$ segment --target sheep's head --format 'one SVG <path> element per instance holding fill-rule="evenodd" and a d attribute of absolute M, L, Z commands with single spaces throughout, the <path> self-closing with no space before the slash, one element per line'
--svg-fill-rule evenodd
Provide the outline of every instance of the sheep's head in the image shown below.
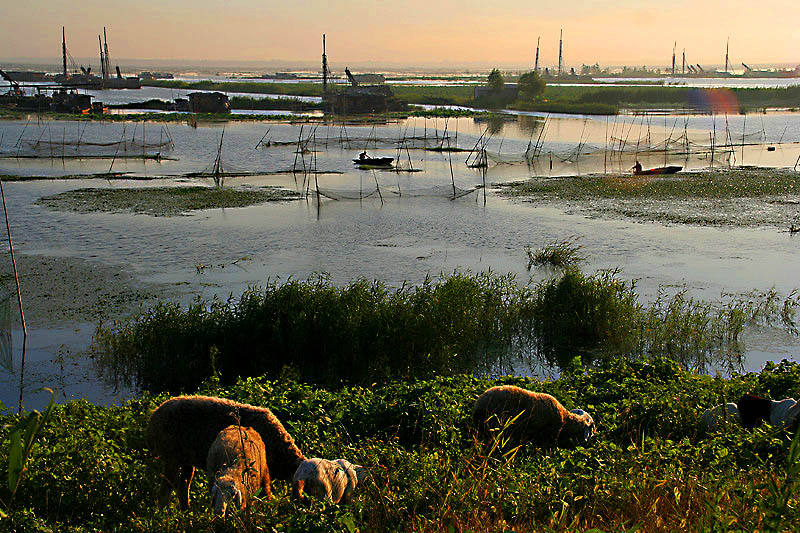
<path fill-rule="evenodd" d="M 214 511 L 217 515 L 224 516 L 228 507 L 230 506 L 237 511 L 242 509 L 243 505 L 243 497 L 240 489 L 234 481 L 230 479 L 221 478 L 216 480 L 213 485 L 211 490 L 212 498 L 212 504 Z"/>
<path fill-rule="evenodd" d="M 356 474 L 356 478 L 358 485 L 361 485 L 368 476 L 369 474 L 368 470 L 364 466 L 358 465 L 353 465 Z"/>
<path fill-rule="evenodd" d="M 770 420 L 771 401 L 756 395 L 750 394 L 746 394 L 739 399 L 737 403 L 741 421 L 743 427 L 750 429 L 754 428 L 762 422 Z"/>
<path fill-rule="evenodd" d="M 595 423 L 591 415 L 581 409 L 573 409 L 570 413 L 577 415 L 573 418 L 573 422 L 569 426 L 569 433 L 577 437 L 582 435 L 583 441 L 587 441 L 596 434 L 596 428 Z"/>

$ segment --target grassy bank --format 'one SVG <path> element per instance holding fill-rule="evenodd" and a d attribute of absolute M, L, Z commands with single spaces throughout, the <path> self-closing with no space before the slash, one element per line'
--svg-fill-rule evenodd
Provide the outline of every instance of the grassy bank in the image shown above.
<path fill-rule="evenodd" d="M 531 103 L 517 103 L 517 108 L 548 112 L 596 114 L 608 114 L 618 108 L 696 108 L 703 110 L 707 90 L 669 86 L 627 87 L 604 87 L 570 86 L 549 84 L 539 101 Z M 214 82 L 208 81 L 188 82 L 173 80 L 155 80 L 147 83 L 154 86 L 179 88 L 303 96 L 322 96 L 322 87 L 320 83 L 298 83 Z M 736 110 L 754 111 L 766 108 L 797 108 L 800 104 L 800 86 L 780 88 L 740 88 L 726 89 Z M 413 104 L 480 106 L 481 102 L 473 102 L 473 86 L 421 86 L 393 85 L 392 89 L 396 96 Z"/>
<path fill-rule="evenodd" d="M 796 203 L 800 198 L 800 181 L 796 172 L 790 170 L 743 168 L 738 169 L 682 173 L 667 177 L 640 177 L 612 175 L 598 175 L 558 178 L 533 178 L 523 182 L 501 186 L 505 194 L 534 201 L 567 205 L 572 209 L 610 216 L 620 216 L 651 221 L 688 224 L 748 226 L 770 225 L 787 228 L 796 221 Z"/>
<path fill-rule="evenodd" d="M 40 198 L 36 203 L 52 210 L 85 213 L 93 213 L 97 212 L 146 214 L 156 216 L 174 216 L 197 210 L 220 208 L 244 207 L 270 201 L 281 201 L 297 199 L 297 194 L 287 190 L 276 188 L 241 189 L 228 187 L 224 188 L 190 186 L 186 187 L 109 188 L 92 188 L 78 189 Z"/>
<path fill-rule="evenodd" d="M 192 390 L 216 372 L 228 384 L 238 376 L 279 376 L 288 371 L 307 381 L 329 386 L 345 383 L 366 384 L 393 378 L 422 378 L 471 372 L 507 372 L 542 365 L 564 368 L 579 354 L 587 363 L 622 355 L 633 357 L 670 357 L 688 368 L 737 367 L 743 352 L 741 333 L 747 323 L 778 323 L 794 331 L 794 315 L 800 299 L 793 295 L 784 300 L 774 293 L 733 297 L 715 304 L 689 299 L 684 292 L 663 295 L 648 306 L 639 302 L 634 283 L 625 281 L 611 271 L 588 275 L 571 268 L 541 284 L 517 284 L 511 276 L 457 273 L 413 287 L 391 288 L 378 281 L 357 281 L 338 288 L 324 278 L 269 283 L 265 288 L 250 289 L 237 299 L 204 301 L 198 299 L 187 307 L 164 301 L 134 319 L 101 326 L 95 336 L 95 357 L 107 374 L 128 380 L 149 391 Z"/>
<path fill-rule="evenodd" d="M 58 406 L 34 447 L 14 502 L 4 482 L 0 490 L 2 509 L 10 515 L 0 520 L 0 527 L 9 531 L 258 531 L 568 531 L 596 529 L 608 531 L 790 530 L 800 520 L 796 457 L 789 457 L 791 435 L 767 427 L 750 432 L 736 426 L 706 437 L 697 433 L 697 415 L 702 409 L 752 392 L 775 398 L 800 395 L 800 366 L 793 363 L 769 366 L 763 372 L 725 379 L 693 375 L 666 360 L 638 363 L 615 360 L 587 372 L 575 365 L 556 381 L 538 382 L 520 378 L 481 379 L 465 375 L 408 381 L 395 381 L 332 391 L 308 386 L 286 378 L 275 381 L 260 378 L 240 381 L 226 388 L 209 381 L 202 392 L 272 408 L 307 456 L 344 457 L 370 468 L 373 477 L 357 489 L 353 505 L 334 506 L 316 501 L 307 507 L 291 502 L 287 482 L 274 481 L 272 500 L 256 499 L 249 514 L 224 520 L 210 515 L 207 476 L 199 471 L 192 486 L 192 512 L 178 511 L 176 503 L 161 511 L 154 505 L 160 467 L 147 450 L 144 434 L 147 415 L 164 397 L 145 396 L 120 407 L 98 407 L 81 400 Z M 580 407 L 593 413 L 599 433 L 588 446 L 538 450 L 529 446 L 506 456 L 477 447 L 470 431 L 470 408 L 480 392 L 495 384 L 514 384 L 555 395 L 569 409 Z M 0 465 L 8 460 L 6 446 L 0 448 Z M 5 416 L 0 424 L 15 423 L 17 416 Z"/>
<path fill-rule="evenodd" d="M 312 116 L 303 114 L 293 115 L 284 114 L 280 115 L 251 114 L 166 112 L 162 113 L 150 112 L 117 114 L 113 113 L 101 114 L 76 114 L 49 112 L 38 113 L 26 111 L 0 109 L 0 120 L 25 120 L 29 119 L 83 121 L 116 122 L 170 122 L 189 123 L 246 121 L 253 122 L 306 122 L 319 119 Z"/>

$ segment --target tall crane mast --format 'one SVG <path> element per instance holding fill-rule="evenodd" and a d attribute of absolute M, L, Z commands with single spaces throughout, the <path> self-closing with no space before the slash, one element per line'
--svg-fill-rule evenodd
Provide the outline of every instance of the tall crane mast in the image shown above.
<path fill-rule="evenodd" d="M 561 29 L 560 34 L 559 49 L 558 72 L 558 76 L 561 76 L 562 72 L 563 62 L 563 29 Z"/>
<path fill-rule="evenodd" d="M 63 73 L 64 79 L 66 82 L 67 74 L 67 55 L 65 37 L 65 30 L 62 25 L 62 47 L 63 69 Z"/>
<path fill-rule="evenodd" d="M 535 59 L 535 64 L 534 71 L 538 73 L 539 69 L 539 61 L 540 41 L 540 37 L 537 37 L 537 45 Z"/>
<path fill-rule="evenodd" d="M 328 63 L 326 53 L 326 37 L 323 33 L 323 51 L 322 58 L 323 90 L 323 94 L 327 94 Z"/>
<path fill-rule="evenodd" d="M 106 77 L 111 77 L 110 65 L 110 61 L 108 47 L 107 42 L 106 29 L 104 26 L 103 31 L 104 48 L 105 66 Z"/>

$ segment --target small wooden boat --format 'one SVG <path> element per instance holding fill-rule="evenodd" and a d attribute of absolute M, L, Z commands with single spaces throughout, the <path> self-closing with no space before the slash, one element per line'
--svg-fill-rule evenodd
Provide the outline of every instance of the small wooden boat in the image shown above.
<path fill-rule="evenodd" d="M 391 166 L 394 159 L 393 157 L 365 157 L 363 158 L 352 159 L 354 163 L 363 166 L 379 166 L 384 167 Z"/>
<path fill-rule="evenodd" d="M 634 175 L 655 175 L 674 174 L 682 170 L 683 166 L 664 166 L 666 167 L 661 167 L 638 171 L 634 171 Z"/>

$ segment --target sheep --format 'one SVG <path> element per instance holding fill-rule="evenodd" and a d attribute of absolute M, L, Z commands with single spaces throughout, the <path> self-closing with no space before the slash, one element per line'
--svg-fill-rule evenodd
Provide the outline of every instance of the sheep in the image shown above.
<path fill-rule="evenodd" d="M 492 429 L 510 424 L 504 435 L 510 444 L 523 444 L 527 442 L 538 444 L 550 445 L 565 437 L 576 438 L 585 442 L 597 432 L 592 416 L 579 409 L 568 411 L 552 395 L 534 392 L 514 386 L 495 386 L 487 390 L 476 400 L 472 415 L 474 424 L 481 434 L 488 434 Z"/>
<path fill-rule="evenodd" d="M 737 403 L 730 402 L 725 404 L 721 404 L 705 410 L 699 417 L 699 429 L 704 432 L 708 432 L 713 431 L 727 424 L 736 423 L 737 425 L 741 424 L 741 418 Z"/>
<path fill-rule="evenodd" d="M 329 460 L 318 458 L 314 458 L 303 461 L 298 468 L 293 477 L 293 483 L 292 498 L 302 503 L 308 503 L 306 493 L 318 499 L 328 499 L 334 503 L 351 503 L 354 490 L 358 484 L 362 483 L 367 475 L 367 469 L 359 465 L 355 465 L 344 459 Z"/>
<path fill-rule="evenodd" d="M 173 488 L 177 491 L 180 505 L 184 509 L 189 509 L 189 488 L 196 468 L 205 468 L 209 450 L 218 433 L 231 424 L 253 427 L 261 437 L 265 446 L 268 469 L 271 479 L 290 480 L 296 469 L 305 458 L 281 423 L 269 409 L 235 402 L 225 399 L 202 396 L 182 396 L 169 399 L 156 408 L 150 416 L 147 429 L 147 443 L 151 452 L 162 460 L 163 474 L 158 494 L 159 506 L 166 506 Z"/>
<path fill-rule="evenodd" d="M 271 498 L 270 479 L 263 440 L 254 428 L 231 425 L 218 433 L 208 452 L 206 469 L 209 477 L 214 513 L 224 516 L 227 508 L 231 504 L 238 511 L 249 505 L 250 498 L 259 488 L 263 489 L 266 498 Z"/>
<path fill-rule="evenodd" d="M 788 398 L 778 401 L 766 399 L 756 395 L 746 394 L 739 399 L 738 404 L 742 424 L 746 429 L 754 428 L 764 420 L 772 425 L 785 428 L 793 426 L 800 417 L 800 404 L 792 398 Z"/>

